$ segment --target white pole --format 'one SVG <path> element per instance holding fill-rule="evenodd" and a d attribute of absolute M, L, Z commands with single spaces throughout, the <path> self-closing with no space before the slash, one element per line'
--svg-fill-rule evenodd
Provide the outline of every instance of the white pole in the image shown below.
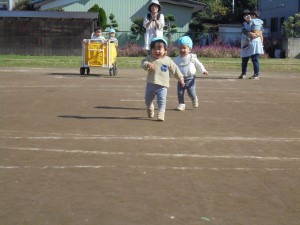
<path fill-rule="evenodd" d="M 234 15 L 234 9 L 235 1 L 233 0 L 232 3 L 232 11 Z"/>
<path fill-rule="evenodd" d="M 11 11 L 13 7 L 13 1 L 11 0 L 9 0 L 8 5 L 10 6 L 8 8 L 10 9 L 7 9 Z"/>

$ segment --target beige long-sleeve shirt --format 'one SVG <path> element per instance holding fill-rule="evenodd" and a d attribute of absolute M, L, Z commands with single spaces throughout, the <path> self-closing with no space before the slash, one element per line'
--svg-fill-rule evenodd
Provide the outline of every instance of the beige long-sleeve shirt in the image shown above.
<path fill-rule="evenodd" d="M 157 84 L 168 88 L 170 86 L 169 84 L 170 76 L 170 72 L 174 74 L 175 77 L 179 80 L 183 79 L 183 75 L 180 71 L 178 67 L 172 60 L 172 59 L 167 56 L 165 56 L 162 58 L 157 59 L 152 57 L 153 56 L 149 55 L 147 57 L 142 60 L 142 64 L 141 65 L 144 70 L 148 70 L 148 75 L 147 76 L 147 82 L 150 83 Z M 149 70 L 148 69 L 148 63 L 152 63 L 154 64 L 156 69 L 154 70 Z"/>

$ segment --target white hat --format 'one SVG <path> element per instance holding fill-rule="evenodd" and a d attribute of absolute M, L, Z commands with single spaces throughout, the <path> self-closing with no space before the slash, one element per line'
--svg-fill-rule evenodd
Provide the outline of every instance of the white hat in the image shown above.
<path fill-rule="evenodd" d="M 150 5 L 148 7 L 148 11 L 152 12 L 151 11 L 151 6 L 154 4 L 158 5 L 159 8 L 158 11 L 161 11 L 162 6 L 160 4 L 158 0 L 152 0 Z"/>

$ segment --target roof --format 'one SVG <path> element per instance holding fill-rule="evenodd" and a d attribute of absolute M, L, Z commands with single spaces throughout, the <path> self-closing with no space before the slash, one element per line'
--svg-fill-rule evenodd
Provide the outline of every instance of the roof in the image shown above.
<path fill-rule="evenodd" d="M 51 4 L 55 6 L 54 8 L 58 7 L 62 7 L 67 5 L 75 3 L 81 1 L 79 0 L 67 0 L 63 1 L 49 0 L 40 0 L 36 2 L 33 2 L 33 6 L 35 9 L 39 8 L 44 5 L 49 4 Z"/>
<path fill-rule="evenodd" d="M 6 17 L 25 18 L 50 18 L 69 19 L 92 19 L 90 20 L 98 19 L 98 13 L 90 12 L 66 12 L 46 11 L 1 11 L 0 13 L 0 17 Z"/>
<path fill-rule="evenodd" d="M 193 8 L 194 11 L 204 10 L 206 8 L 206 4 L 193 0 L 160 0 L 161 3 L 167 3 L 175 5 L 183 6 Z"/>

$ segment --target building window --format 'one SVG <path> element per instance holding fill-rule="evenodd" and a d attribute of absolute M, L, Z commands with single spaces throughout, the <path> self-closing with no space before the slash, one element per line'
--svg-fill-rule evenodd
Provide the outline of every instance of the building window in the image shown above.
<path fill-rule="evenodd" d="M 275 18 L 271 18 L 271 32 L 277 32 L 278 30 L 278 17 L 273 17 Z"/>

